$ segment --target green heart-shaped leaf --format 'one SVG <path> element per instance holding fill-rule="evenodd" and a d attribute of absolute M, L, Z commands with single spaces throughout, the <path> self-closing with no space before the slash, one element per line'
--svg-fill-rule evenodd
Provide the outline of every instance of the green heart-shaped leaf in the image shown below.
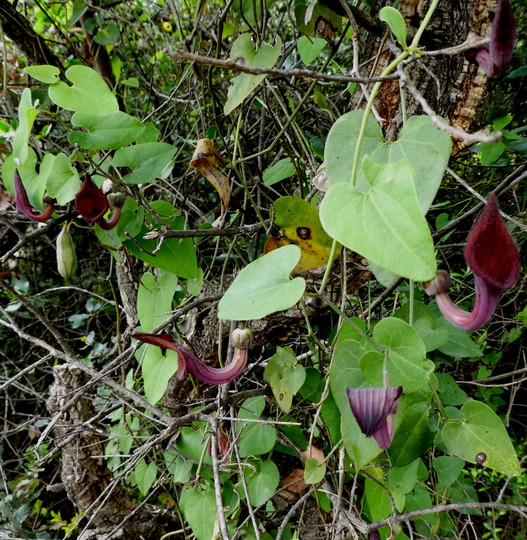
<path fill-rule="evenodd" d="M 407 48 L 406 40 L 407 34 L 406 24 L 400 12 L 396 9 L 389 6 L 384 6 L 379 13 L 379 19 L 387 23 L 400 45 L 405 49 Z"/>
<path fill-rule="evenodd" d="M 365 379 L 360 368 L 360 359 L 366 351 L 356 340 L 346 340 L 338 345 L 334 357 L 330 374 L 330 384 L 331 392 L 341 416 L 341 429 L 344 445 L 348 454 L 358 469 L 362 468 L 382 452 L 373 438 L 368 438 L 362 433 L 352 412 L 346 392 L 346 388 L 367 388 L 368 384 Z"/>
<path fill-rule="evenodd" d="M 503 423 L 490 407 L 481 402 L 470 400 L 461 407 L 461 420 L 453 420 L 446 423 L 441 433 L 443 442 L 451 453 L 471 463 L 478 463 L 507 475 L 516 476 L 521 475 L 521 468 L 514 447 Z"/>
<path fill-rule="evenodd" d="M 364 156 L 368 155 L 378 163 L 393 163 L 405 157 L 413 166 L 415 187 L 421 211 L 425 214 L 429 208 L 436 194 L 449 161 L 452 144 L 448 133 L 435 127 L 428 116 L 413 116 L 408 119 L 401 131 L 398 141 L 391 143 L 385 140 L 380 127 L 371 114 L 367 120 L 359 161 L 362 162 Z M 353 111 L 340 117 L 332 127 L 328 135 L 324 156 L 330 185 L 342 182 L 348 184 L 351 180 L 351 174 L 358 134 L 363 117 L 363 111 Z M 358 174 L 357 187 L 364 192 L 368 187 L 363 174 Z"/>
<path fill-rule="evenodd" d="M 80 113 L 75 113 L 72 117 L 72 122 L 75 126 L 84 127 L 88 133 L 81 131 L 74 131 L 68 135 L 68 141 L 73 144 L 78 144 L 81 148 L 89 150 L 110 149 L 117 149 L 127 145 L 134 141 L 145 131 L 145 127 L 138 119 L 119 111 L 113 114 L 102 116 L 97 116 Z"/>
<path fill-rule="evenodd" d="M 271 68 L 277 62 L 281 49 L 281 40 L 277 35 L 275 45 L 271 46 L 264 43 L 263 42 L 259 50 L 254 50 L 251 36 L 248 32 L 240 35 L 233 44 L 230 57 L 232 61 L 237 62 L 243 65 L 256 68 Z M 224 114 L 227 115 L 243 102 L 243 101 L 258 85 L 265 78 L 266 74 L 254 75 L 246 73 L 242 73 L 233 79 L 228 90 L 228 96 L 224 108 Z"/>
<path fill-rule="evenodd" d="M 275 250 L 252 262 L 240 272 L 219 303 L 218 312 L 218 319 L 245 320 L 260 319 L 276 311 L 288 309 L 297 303 L 303 295 L 306 285 L 305 279 L 298 277 L 290 280 L 289 276 L 299 261 L 301 254 L 300 248 L 294 245 L 287 245 Z"/>
<path fill-rule="evenodd" d="M 168 143 L 156 142 L 151 142 L 129 146 L 117 150 L 112 160 L 112 165 L 116 167 L 126 167 L 133 170 L 124 176 L 123 181 L 130 184 L 138 184 L 152 182 L 165 171 L 171 163 L 176 152 L 176 148 Z"/>
<path fill-rule="evenodd" d="M 297 362 L 296 356 L 290 347 L 282 348 L 278 347 L 275 354 L 271 357 L 264 371 L 264 378 L 270 385 L 279 406 L 285 413 L 290 413 L 293 396 L 297 393 L 304 383 L 306 376 L 305 368 Z"/>
<path fill-rule="evenodd" d="M 383 386 L 383 371 L 385 360 L 391 386 L 403 386 L 405 392 L 410 393 L 418 390 L 428 383 L 430 374 L 434 371 L 434 363 L 426 359 L 426 349 L 423 341 L 412 326 L 400 319 L 389 317 L 380 321 L 374 328 L 373 337 L 376 343 L 386 351 L 385 355 L 375 351 L 369 351 L 360 358 L 360 366 L 365 377 L 372 386 Z"/>
<path fill-rule="evenodd" d="M 95 115 L 106 115 L 119 110 L 117 99 L 101 76 L 94 70 L 85 66 L 75 65 L 66 70 L 65 74 L 67 78 L 72 83 L 72 87 L 62 81 L 57 82 L 51 85 L 48 91 L 51 101 L 62 108 L 72 111 Z"/>
<path fill-rule="evenodd" d="M 432 238 L 428 226 L 419 206 L 416 195 L 411 164 L 406 160 L 388 164 L 380 168 L 366 157 L 362 166 L 368 181 L 369 190 L 363 191 L 348 183 L 337 183 L 330 188 L 321 205 L 320 218 L 324 228 L 337 241 L 375 263 L 396 274 L 417 281 L 428 281 L 436 275 L 437 269 Z M 378 172 L 375 178 L 370 177 Z"/>

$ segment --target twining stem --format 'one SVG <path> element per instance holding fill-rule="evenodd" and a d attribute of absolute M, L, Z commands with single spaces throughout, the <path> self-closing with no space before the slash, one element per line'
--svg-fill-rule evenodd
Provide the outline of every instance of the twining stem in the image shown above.
<path fill-rule="evenodd" d="M 420 54 L 417 48 L 420 39 L 428 24 L 440 0 L 433 0 L 420 26 L 415 35 L 410 47 L 402 51 L 400 55 L 391 62 L 382 72 L 382 76 L 389 75 L 402 62 L 409 56 Z M 371 93 L 365 108 L 357 140 L 353 162 L 351 177 L 351 184 L 355 186 L 357 177 L 358 163 L 366 126 L 369 115 L 383 81 L 378 81 L 374 86 Z"/>

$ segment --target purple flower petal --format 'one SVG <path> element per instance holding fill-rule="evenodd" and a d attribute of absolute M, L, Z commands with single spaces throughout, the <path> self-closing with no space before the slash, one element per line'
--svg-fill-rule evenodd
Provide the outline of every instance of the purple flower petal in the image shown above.
<path fill-rule="evenodd" d="M 465 257 L 468 264 L 475 275 L 483 279 L 489 286 L 499 289 L 508 289 L 517 281 L 519 274 L 520 260 L 517 248 L 499 212 L 495 194 L 488 194 L 486 207 L 467 238 L 465 249 Z"/>
<path fill-rule="evenodd" d="M 82 186 L 78 193 L 75 196 L 75 205 L 78 212 L 85 220 L 92 223 L 102 219 L 109 208 L 108 200 L 106 196 L 95 184 L 88 176 L 86 176 Z"/>
<path fill-rule="evenodd" d="M 510 0 L 499 0 L 496 12 L 492 23 L 489 47 L 489 53 L 490 59 L 495 67 L 493 75 L 495 75 L 503 72 L 511 59 L 516 38 L 516 28 L 514 16 Z"/>
<path fill-rule="evenodd" d="M 48 197 L 44 197 L 44 202 L 46 203 L 46 207 L 43 212 L 37 213 L 32 210 L 27 194 L 19 174 L 15 168 L 14 175 L 15 203 L 18 211 L 34 221 L 43 222 L 50 218 L 54 210 L 54 206 L 51 199 Z"/>
<path fill-rule="evenodd" d="M 402 393 L 402 386 L 397 387 L 370 388 L 358 389 L 348 389 L 346 390 L 351 409 L 362 432 L 368 437 L 374 437 L 381 448 L 388 448 L 392 441 L 394 432 L 393 423 L 393 415 L 396 409 L 396 403 Z"/>
<path fill-rule="evenodd" d="M 439 271 L 433 280 L 423 285 L 428 295 L 434 296 L 441 311 L 445 317 L 458 328 L 468 331 L 476 330 L 487 323 L 492 316 L 496 308 L 501 290 L 512 287 L 519 277 L 520 260 L 517 248 L 499 212 L 495 195 L 491 193 L 487 198 L 487 204 L 483 212 L 468 236 L 465 248 L 465 256 L 468 266 L 472 269 L 475 278 L 476 300 L 471 312 L 464 311 L 453 303 L 448 294 L 450 279 L 447 273 L 443 271 Z"/>
<path fill-rule="evenodd" d="M 245 368 L 248 356 L 248 349 L 235 348 L 234 356 L 230 364 L 222 368 L 212 368 L 199 358 L 187 348 L 173 342 L 169 336 L 164 335 L 141 333 L 134 333 L 130 336 L 142 342 L 158 346 L 164 349 L 169 349 L 177 351 L 178 355 L 178 378 L 183 379 L 189 373 L 199 380 L 206 383 L 215 385 L 224 384 L 233 380 L 241 374 Z"/>

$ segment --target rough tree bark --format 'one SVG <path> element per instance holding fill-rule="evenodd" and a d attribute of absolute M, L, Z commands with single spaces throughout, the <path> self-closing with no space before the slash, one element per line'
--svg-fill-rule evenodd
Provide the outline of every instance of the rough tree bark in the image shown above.
<path fill-rule="evenodd" d="M 61 477 L 69 499 L 89 518 L 92 528 L 83 532 L 80 538 L 84 540 L 123 539 L 141 538 L 157 540 L 164 534 L 181 526 L 177 517 L 173 514 L 148 504 L 140 506 L 135 501 L 115 478 L 106 464 L 104 445 L 97 425 L 91 423 L 96 414 L 92 398 L 85 386 L 90 378 L 77 368 L 67 365 L 61 365 L 54 368 L 55 381 L 50 390 L 50 395 L 47 405 L 55 423 L 54 430 L 57 444 L 62 447 L 62 470 Z"/>

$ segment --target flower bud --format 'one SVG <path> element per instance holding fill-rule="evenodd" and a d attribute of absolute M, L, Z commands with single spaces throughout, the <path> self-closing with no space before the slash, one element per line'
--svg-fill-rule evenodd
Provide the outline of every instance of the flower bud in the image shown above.
<path fill-rule="evenodd" d="M 253 335 L 252 331 L 248 328 L 237 328 L 232 332 L 231 337 L 232 344 L 237 348 L 244 349 L 248 349 L 252 343 L 253 339 Z"/>
<path fill-rule="evenodd" d="M 72 236 L 69 231 L 70 225 L 66 224 L 62 229 L 57 238 L 56 243 L 57 267 L 59 274 L 64 277 L 69 277 L 75 274 L 77 267 L 77 259 Z"/>

